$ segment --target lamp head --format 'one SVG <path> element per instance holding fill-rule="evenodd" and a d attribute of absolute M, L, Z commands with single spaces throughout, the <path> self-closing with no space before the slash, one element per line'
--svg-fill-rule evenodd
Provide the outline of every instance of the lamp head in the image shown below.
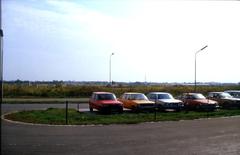
<path fill-rule="evenodd" d="M 208 47 L 208 45 L 205 46 L 201 49 L 201 51 Z"/>

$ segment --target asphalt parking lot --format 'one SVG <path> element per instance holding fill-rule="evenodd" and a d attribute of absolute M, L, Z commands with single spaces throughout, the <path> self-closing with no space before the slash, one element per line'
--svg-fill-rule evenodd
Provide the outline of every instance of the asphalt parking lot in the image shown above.
<path fill-rule="evenodd" d="M 113 154 L 119 155 L 126 154 L 139 154 L 143 155 L 148 154 L 156 155 L 163 154 L 169 155 L 173 154 L 202 155 L 240 155 L 240 117 L 231 117 L 229 118 L 221 118 L 194 120 L 182 121 L 173 122 L 175 121 L 166 122 L 146 123 L 131 125 L 111 125 L 103 126 L 99 125 L 95 126 L 59 126 L 37 125 L 20 124 L 4 121 L 2 119 L 2 154 L 7 155 L 13 155 L 17 154 L 32 155 L 34 154 L 39 155 L 45 154 L 49 155 L 54 154 L 87 154 L 85 155 L 98 154 L 104 155 Z M 54 104 L 50 105 L 40 104 L 15 104 L 11 105 L 2 105 L 2 112 L 5 113 L 18 110 L 43 109 L 49 107 L 64 107 L 64 105 Z M 85 109 L 89 106 L 82 104 L 80 108 Z M 75 108 L 78 106 L 73 103 L 70 107 Z"/>

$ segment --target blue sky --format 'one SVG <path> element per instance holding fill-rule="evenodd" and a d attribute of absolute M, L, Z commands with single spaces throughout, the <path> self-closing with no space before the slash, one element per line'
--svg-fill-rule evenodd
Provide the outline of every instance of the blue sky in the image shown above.
<path fill-rule="evenodd" d="M 64 80 L 87 81 L 109 81 L 109 59 L 112 52 L 116 54 L 112 56 L 112 80 L 129 82 L 146 80 L 150 82 L 194 82 L 194 53 L 206 45 L 209 45 L 205 50 L 198 54 L 197 81 L 206 82 L 210 81 L 223 82 L 240 82 L 240 76 L 239 68 L 240 64 L 240 46 L 239 42 L 240 38 L 240 3 L 232 1 L 231 2 L 225 1 L 169 1 L 171 2 L 151 0 L 147 1 L 143 0 L 139 1 L 135 0 L 123 1 L 117 0 L 113 1 L 81 0 L 77 1 L 29 0 L 3 0 L 4 61 L 4 80 Z"/>

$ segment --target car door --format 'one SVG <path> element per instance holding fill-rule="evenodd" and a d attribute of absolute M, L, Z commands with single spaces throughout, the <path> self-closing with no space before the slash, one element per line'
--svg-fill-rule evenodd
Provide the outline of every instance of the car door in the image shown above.
<path fill-rule="evenodd" d="M 191 95 L 185 95 L 184 97 L 184 101 L 183 101 L 185 105 L 186 106 L 191 108 L 195 106 L 196 103 L 194 101 Z"/>
<path fill-rule="evenodd" d="M 213 95 L 212 100 L 216 101 L 220 104 L 221 104 L 225 101 L 224 100 L 223 98 L 222 100 L 220 94 L 216 94 L 218 93 L 214 94 Z"/>
<path fill-rule="evenodd" d="M 131 94 L 127 94 L 125 97 L 125 107 L 131 109 L 132 107 L 132 105 Z"/>
<path fill-rule="evenodd" d="M 123 103 L 123 107 L 126 108 L 127 108 L 127 102 L 126 98 L 127 94 L 123 94 L 119 99 L 119 101 Z"/>

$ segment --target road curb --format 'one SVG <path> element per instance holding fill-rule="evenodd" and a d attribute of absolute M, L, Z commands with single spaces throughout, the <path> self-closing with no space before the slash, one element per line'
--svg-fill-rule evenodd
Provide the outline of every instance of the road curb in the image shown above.
<path fill-rule="evenodd" d="M 62 127 L 71 126 L 69 127 L 74 126 L 84 126 L 82 127 L 87 126 L 105 126 L 102 124 L 96 125 L 92 124 L 94 125 L 61 125 L 47 124 L 43 124 L 31 123 L 16 121 L 10 120 L 5 118 L 5 115 L 6 115 L 19 112 L 20 111 L 15 111 L 13 112 L 7 113 L 3 115 L 2 114 L 1 119 L 7 122 L 15 124 L 29 125 L 36 126 L 46 126 L 55 127 L 53 126 L 59 127 L 64 126 Z"/>

